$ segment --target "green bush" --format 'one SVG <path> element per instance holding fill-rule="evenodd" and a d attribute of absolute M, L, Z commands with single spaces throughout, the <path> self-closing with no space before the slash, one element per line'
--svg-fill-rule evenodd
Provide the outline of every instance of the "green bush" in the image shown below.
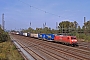
<path fill-rule="evenodd" d="M 84 34 L 79 34 L 79 38 L 81 39 L 85 39 L 86 37 L 86 35 Z"/>
<path fill-rule="evenodd" d="M 90 36 L 83 33 L 77 33 L 76 36 L 78 39 L 83 39 L 85 41 L 90 41 Z"/>
<path fill-rule="evenodd" d="M 3 42 L 4 42 L 8 40 L 9 40 L 9 36 L 7 32 L 6 32 L 0 28 L 0 43 Z"/>

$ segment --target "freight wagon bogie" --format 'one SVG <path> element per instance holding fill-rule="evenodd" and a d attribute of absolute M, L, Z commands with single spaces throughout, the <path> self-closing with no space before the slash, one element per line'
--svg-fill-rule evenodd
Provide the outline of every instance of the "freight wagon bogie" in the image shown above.
<path fill-rule="evenodd" d="M 72 43 L 74 44 L 69 44 L 74 47 L 74 46 L 78 46 L 78 43 Z"/>

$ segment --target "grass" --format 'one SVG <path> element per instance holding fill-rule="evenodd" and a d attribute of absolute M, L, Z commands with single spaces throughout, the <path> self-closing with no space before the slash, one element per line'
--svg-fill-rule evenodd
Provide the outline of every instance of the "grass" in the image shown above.
<path fill-rule="evenodd" d="M 8 41 L 0 43 L 0 60 L 25 60 L 23 58 L 18 51 L 11 41 Z"/>

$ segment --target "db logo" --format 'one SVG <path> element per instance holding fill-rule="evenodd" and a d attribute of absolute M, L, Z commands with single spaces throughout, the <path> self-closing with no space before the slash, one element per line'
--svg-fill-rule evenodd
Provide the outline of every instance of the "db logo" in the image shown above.
<path fill-rule="evenodd" d="M 61 40 L 62 40 L 62 38 L 58 38 Z"/>
<path fill-rule="evenodd" d="M 51 36 L 48 36 L 48 38 L 51 38 Z"/>

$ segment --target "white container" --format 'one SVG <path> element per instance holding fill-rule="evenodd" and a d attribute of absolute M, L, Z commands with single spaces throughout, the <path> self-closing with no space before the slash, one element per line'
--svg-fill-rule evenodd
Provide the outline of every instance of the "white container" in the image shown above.
<path fill-rule="evenodd" d="M 16 32 L 16 35 L 19 35 L 19 32 Z"/>
<path fill-rule="evenodd" d="M 27 35 L 27 33 L 23 33 L 25 34 L 26 37 Z"/>
<path fill-rule="evenodd" d="M 38 38 L 38 34 L 34 34 L 34 38 Z"/>
<path fill-rule="evenodd" d="M 30 36 L 36 38 L 38 38 L 38 34 L 31 33 Z"/>
<path fill-rule="evenodd" d="M 23 36 L 25 36 L 25 33 L 23 33 Z"/>
<path fill-rule="evenodd" d="M 30 37 L 34 37 L 34 33 L 32 33 L 31 32 Z"/>

